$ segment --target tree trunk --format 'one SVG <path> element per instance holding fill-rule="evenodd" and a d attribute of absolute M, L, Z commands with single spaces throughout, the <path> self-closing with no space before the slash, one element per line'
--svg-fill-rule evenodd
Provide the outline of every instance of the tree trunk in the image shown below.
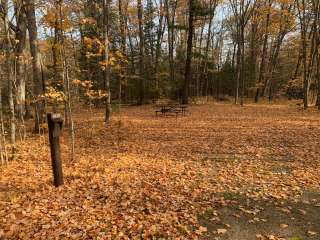
<path fill-rule="evenodd" d="M 210 0 L 209 6 L 212 13 L 209 18 L 208 32 L 206 41 L 206 45 L 205 49 L 204 58 L 202 63 L 203 66 L 204 64 L 202 74 L 200 75 L 200 79 L 206 78 L 205 79 L 205 95 L 208 102 L 208 93 L 209 85 L 208 66 L 208 57 L 211 39 L 212 33 L 212 29 L 213 19 L 215 14 L 215 10 L 217 5 L 217 1 L 213 0 Z"/>
<path fill-rule="evenodd" d="M 196 54 L 199 56 L 198 59 L 195 72 L 197 73 L 196 76 L 195 80 L 197 81 L 195 83 L 196 87 L 196 91 L 195 95 L 198 99 L 202 94 L 201 88 L 202 82 L 203 63 L 202 51 L 203 53 L 202 47 L 204 39 L 204 30 L 206 26 L 206 22 L 204 20 L 202 24 L 201 22 L 201 27 L 199 41 L 198 53 Z M 197 43 L 197 39 L 195 42 Z M 197 46 L 196 47 L 197 49 Z"/>
<path fill-rule="evenodd" d="M 16 108 L 17 116 L 20 122 L 24 122 L 25 111 L 26 89 L 26 85 L 24 67 L 25 58 L 26 36 L 26 28 L 27 30 L 25 13 L 19 4 L 16 4 L 15 9 L 17 25 L 16 40 L 17 38 L 16 51 L 16 60 L 17 58 L 16 67 Z"/>
<path fill-rule="evenodd" d="M 157 31 L 156 49 L 155 52 L 155 63 L 154 67 L 155 79 L 155 87 L 158 91 L 159 85 L 159 80 L 157 75 L 158 73 L 158 68 L 159 60 L 161 53 L 161 46 L 165 29 L 164 19 L 163 8 L 163 2 L 164 1 L 160 0 L 159 4 L 160 6 L 160 13 L 158 17 L 159 17 L 159 23 Z"/>
<path fill-rule="evenodd" d="M 241 100 L 240 105 L 243 106 L 244 104 L 245 85 L 245 78 L 244 74 L 245 66 L 245 31 L 244 24 L 241 28 L 241 65 L 240 69 L 241 89 Z"/>
<path fill-rule="evenodd" d="M 264 81 L 265 75 L 266 58 L 268 50 L 268 42 L 269 34 L 270 16 L 270 9 L 272 5 L 272 0 L 269 0 L 268 3 L 268 12 L 266 18 L 265 34 L 264 36 L 263 49 L 261 59 L 259 74 L 258 81 L 258 86 L 256 96 L 255 98 L 255 102 L 258 103 L 259 101 L 261 89 L 260 84 Z M 264 92 L 263 90 L 262 92 Z"/>
<path fill-rule="evenodd" d="M 304 108 L 305 110 L 308 108 L 309 92 L 309 80 L 307 76 L 307 48 L 306 35 L 306 31 L 305 20 L 306 22 L 305 15 L 305 4 L 304 0 L 302 0 L 303 8 L 303 19 L 301 35 L 302 40 L 302 44 L 303 68 L 303 83 L 304 101 Z"/>
<path fill-rule="evenodd" d="M 317 102 L 318 110 L 320 110 L 320 53 L 319 49 L 320 45 L 320 2 L 318 1 L 316 1 L 313 3 L 318 5 L 314 6 L 315 12 L 317 13 L 316 16 L 317 25 L 316 36 L 317 48 L 316 46 L 317 52 L 317 58 L 316 71 L 318 86 L 318 91 Z"/>
<path fill-rule="evenodd" d="M 54 34 L 54 41 L 52 47 L 53 68 L 54 76 L 53 75 L 54 83 L 55 84 L 61 84 L 61 81 L 58 66 L 58 60 L 59 50 L 58 52 L 59 47 L 59 43 L 61 39 L 61 31 L 63 30 L 59 29 L 60 22 L 59 24 L 59 9 L 56 8 L 55 15 Z M 61 6 L 61 1 L 59 0 L 58 2 L 58 6 L 60 4 Z"/>
<path fill-rule="evenodd" d="M 119 104 L 121 104 L 122 98 L 122 92 L 126 93 L 126 89 L 123 89 L 123 86 L 127 87 L 126 78 L 125 74 L 126 74 L 125 66 L 126 64 L 124 63 L 127 57 L 126 50 L 126 35 L 125 20 L 123 6 L 122 0 L 118 0 L 119 21 L 119 25 L 120 29 L 121 39 L 120 41 L 122 58 L 124 58 L 121 61 L 120 71 L 119 90 Z"/>
<path fill-rule="evenodd" d="M 185 78 L 183 88 L 182 103 L 184 104 L 188 104 L 189 102 L 189 86 L 192 78 L 191 67 L 192 59 L 193 39 L 194 28 L 193 24 L 194 18 L 194 0 L 189 0 L 189 11 L 188 30 L 187 50 L 186 64 L 185 67 Z"/>
<path fill-rule="evenodd" d="M 317 82 L 318 86 L 316 87 L 318 87 L 317 91 L 318 89 L 317 96 L 317 102 L 318 110 L 320 110 L 320 54 L 318 51 L 317 62 L 317 68 L 316 73 L 317 71 L 316 75 L 317 73 Z"/>
<path fill-rule="evenodd" d="M 319 52 L 320 44 L 320 2 L 318 1 L 313 1 L 313 10 L 315 14 L 316 18 L 315 20 L 316 22 L 316 29 L 314 33 L 315 34 L 316 50 L 316 62 L 317 60 L 316 69 L 316 73 L 317 91 L 317 102 L 318 110 L 320 110 L 320 50 Z"/>
<path fill-rule="evenodd" d="M 8 157 L 7 146 L 5 134 L 5 130 L 3 114 L 2 94 L 2 88 L 0 88 L 0 135 L 1 155 L 1 160 L 2 164 L 8 164 Z"/>
<path fill-rule="evenodd" d="M 308 107 L 309 89 L 309 80 L 307 76 L 307 35 L 306 37 L 307 31 L 307 26 L 306 11 L 306 7 L 305 0 L 301 0 L 301 4 L 300 5 L 300 0 L 296 0 L 300 24 L 301 40 L 303 68 L 303 92 L 304 98 L 303 102 L 305 111 Z"/>
<path fill-rule="evenodd" d="M 207 38 L 206 43 L 205 54 L 203 62 L 204 64 L 202 73 L 201 78 L 201 80 L 204 76 L 205 80 L 205 91 L 206 101 L 208 101 L 208 92 L 209 84 L 208 67 L 208 56 L 210 45 L 211 40 L 210 42 L 211 37 L 212 29 L 213 16 L 211 16 L 209 21 L 208 30 Z"/>
<path fill-rule="evenodd" d="M 237 45 L 237 49 L 236 66 L 238 67 L 236 67 L 235 86 L 235 104 L 237 104 L 239 100 L 240 81 L 241 77 L 241 67 L 240 69 L 241 61 L 241 47 L 239 43 L 239 40 L 236 41 L 238 41 Z"/>
<path fill-rule="evenodd" d="M 40 126 L 43 122 L 44 110 L 44 101 L 40 99 L 44 93 L 43 88 L 44 90 L 42 79 L 41 66 L 38 45 L 37 27 L 36 20 L 35 9 L 35 5 L 34 0 L 26 0 L 26 10 L 28 26 L 29 35 L 30 49 L 32 58 L 33 78 L 34 92 L 35 104 L 35 131 L 40 133 Z"/>
<path fill-rule="evenodd" d="M 168 44 L 169 56 L 170 82 L 176 87 L 176 91 L 178 87 L 176 82 L 175 79 L 175 73 L 174 54 L 174 35 L 175 15 L 175 6 L 172 10 L 172 15 L 170 16 L 169 0 L 166 0 L 165 3 L 166 12 L 166 16 L 168 28 Z"/>
<path fill-rule="evenodd" d="M 268 71 L 270 75 L 270 77 L 265 79 L 264 92 L 265 92 L 269 84 L 269 103 L 273 98 L 273 94 L 275 89 L 276 81 L 277 83 L 275 76 L 274 77 L 277 68 L 278 62 L 281 46 L 283 42 L 284 38 L 287 33 L 286 31 L 280 31 L 279 36 L 278 34 L 277 40 L 274 47 L 271 49 L 273 49 L 271 54 L 270 55 L 269 69 Z"/>
<path fill-rule="evenodd" d="M 144 103 L 145 97 L 145 77 L 144 70 L 145 72 L 144 65 L 144 41 L 143 22 L 143 9 L 141 0 L 137 0 L 138 15 L 139 29 L 139 60 L 140 64 L 139 69 L 140 78 L 139 89 L 139 100 L 138 104 L 141 105 Z"/>
<path fill-rule="evenodd" d="M 300 52 L 298 58 L 298 59 L 295 69 L 294 74 L 293 74 L 291 79 L 294 80 L 297 78 L 299 71 L 301 63 L 302 57 Z"/>
<path fill-rule="evenodd" d="M 136 74 L 135 65 L 134 52 L 134 48 L 131 33 L 130 35 L 130 30 L 128 24 L 128 19 L 126 16 L 126 19 L 125 24 L 128 35 L 127 38 L 128 36 L 128 40 L 130 51 L 130 56 L 131 68 L 131 72 L 134 76 Z"/>
<path fill-rule="evenodd" d="M 106 93 L 107 94 L 106 105 L 105 120 L 106 124 L 109 124 L 111 116 L 111 110 L 112 112 L 111 105 L 111 99 L 110 80 L 110 76 L 109 57 L 109 0 L 103 0 L 104 18 L 104 45 L 105 49 L 104 54 L 105 74 L 104 72 Z"/>
<path fill-rule="evenodd" d="M 65 109 L 68 121 L 69 133 L 71 141 L 71 158 L 72 162 L 74 160 L 75 152 L 75 138 L 74 123 L 72 113 L 72 107 L 71 90 L 70 85 L 69 68 L 65 47 L 65 34 L 63 28 L 63 15 L 62 6 L 63 0 L 59 0 L 57 8 L 59 12 L 59 27 L 60 31 L 59 38 L 59 42 L 61 45 L 61 51 L 60 51 L 62 62 L 62 73 L 64 88 L 65 94 L 67 97 L 65 107 L 67 109 Z"/>
<path fill-rule="evenodd" d="M 8 6 L 8 2 L 6 0 L 2 0 L 2 3 L 4 7 L 5 12 L 4 21 L 4 30 L 6 42 L 5 50 L 6 56 L 6 60 L 8 88 L 9 114 L 10 112 L 10 143 L 11 143 L 13 147 L 12 149 L 14 154 L 15 149 L 16 137 L 16 130 L 15 115 L 14 94 L 14 90 L 12 70 L 12 66 L 11 55 L 12 47 L 10 34 L 8 14 L 9 12 Z"/>
<path fill-rule="evenodd" d="M 250 77 L 250 81 L 249 86 L 255 85 L 256 84 L 257 76 L 257 68 L 258 50 L 258 22 L 257 24 L 256 20 L 252 20 L 251 26 L 250 47 L 250 56 L 249 65 Z"/>

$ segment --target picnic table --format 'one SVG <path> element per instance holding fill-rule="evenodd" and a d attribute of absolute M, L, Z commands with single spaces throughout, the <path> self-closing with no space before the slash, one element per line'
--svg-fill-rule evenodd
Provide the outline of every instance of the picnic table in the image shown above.
<path fill-rule="evenodd" d="M 187 111 L 188 106 L 187 105 L 177 104 L 160 104 L 162 105 L 157 105 L 156 115 L 158 115 L 158 113 L 160 113 L 165 116 L 167 115 L 174 114 L 175 114 L 177 118 L 180 113 L 183 116 L 185 116 Z"/>

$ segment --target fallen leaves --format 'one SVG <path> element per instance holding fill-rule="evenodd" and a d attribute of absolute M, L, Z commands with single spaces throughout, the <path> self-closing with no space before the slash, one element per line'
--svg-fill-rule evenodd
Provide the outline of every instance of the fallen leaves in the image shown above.
<path fill-rule="evenodd" d="M 280 227 L 283 229 L 285 229 L 289 227 L 289 225 L 285 224 L 280 224 Z"/>
<path fill-rule="evenodd" d="M 255 235 L 257 240 L 285 240 L 284 238 L 273 235 L 274 234 L 268 235 L 257 234 Z"/>
<path fill-rule="evenodd" d="M 298 212 L 302 215 L 306 215 L 307 214 L 306 210 L 300 209 L 298 209 Z"/>
<path fill-rule="evenodd" d="M 245 201 L 236 205 L 235 201 L 240 196 L 253 200 L 293 202 L 300 198 L 305 188 L 317 189 L 320 178 L 318 172 L 317 158 L 319 154 L 315 137 L 319 132 L 317 117 L 305 115 L 307 119 L 297 116 L 289 109 L 275 110 L 245 108 L 242 113 L 237 107 L 227 106 L 194 107 L 191 117 L 177 119 L 151 117 L 151 108 L 130 108 L 124 110 L 121 128 L 113 119 L 113 125 L 107 128 L 103 127 L 103 115 L 97 111 L 93 113 L 82 111 L 76 118 L 77 140 L 77 152 L 76 161 L 69 163 L 67 155 L 67 138 L 63 139 L 62 146 L 64 169 L 66 184 L 62 188 L 56 189 L 51 186 L 52 176 L 48 147 L 35 138 L 20 147 L 21 151 L 18 160 L 1 170 L 0 178 L 0 235 L 7 239 L 19 239 L 21 234 L 26 239 L 47 239 L 50 235 L 60 239 L 109 239 L 124 238 L 128 239 L 156 237 L 166 239 L 196 239 L 214 232 L 221 239 L 233 234 L 233 224 L 224 223 L 224 214 L 218 212 L 220 207 L 238 206 L 231 215 L 237 221 L 251 222 L 258 225 L 266 223 L 267 219 L 260 215 L 262 210 Z M 209 219 L 218 225 L 213 230 L 207 225 L 199 223 L 199 215 L 207 209 L 211 209 Z M 279 205 L 278 212 L 290 218 L 298 210 L 287 205 Z M 202 157 L 221 152 L 219 156 L 224 159 L 231 152 L 238 152 L 230 159 L 209 160 Z M 289 146 L 301 141 L 305 139 L 304 151 Z M 294 156 L 294 161 L 285 162 L 280 159 L 289 152 Z M 293 170 L 284 175 L 282 171 L 274 173 L 275 167 Z M 257 239 L 270 239 L 271 235 L 256 234 Z M 212 198 L 219 193 L 230 193 L 224 198 Z M 310 212 L 301 208 L 298 215 L 307 216 Z M 306 122 L 316 128 L 311 131 L 304 127 Z M 317 236 L 317 232 L 308 231 L 308 235 Z M 289 228 L 287 224 L 280 224 L 281 229 Z M 281 156 L 274 161 L 273 155 Z M 308 152 L 308 158 L 304 157 L 304 152 Z M 310 164 L 305 164 L 306 159 L 310 160 Z M 280 223 L 275 223 L 278 229 Z"/>
<path fill-rule="evenodd" d="M 227 233 L 227 229 L 217 229 L 217 234 L 222 235 L 226 234 Z"/>
<path fill-rule="evenodd" d="M 276 236 L 272 235 L 269 235 L 268 238 L 268 240 L 277 240 Z"/>
<path fill-rule="evenodd" d="M 307 232 L 309 236 L 316 236 L 318 233 L 314 231 L 310 231 L 310 230 Z"/>
<path fill-rule="evenodd" d="M 281 211 L 287 214 L 290 214 L 291 212 L 292 211 L 288 208 L 284 207 L 280 209 Z"/>
<path fill-rule="evenodd" d="M 260 240 L 265 238 L 264 237 L 264 236 L 260 234 L 256 234 L 256 238 Z"/>
<path fill-rule="evenodd" d="M 199 235 L 203 235 L 202 234 L 207 232 L 208 231 L 206 227 L 200 226 L 198 230 L 195 232 Z"/>

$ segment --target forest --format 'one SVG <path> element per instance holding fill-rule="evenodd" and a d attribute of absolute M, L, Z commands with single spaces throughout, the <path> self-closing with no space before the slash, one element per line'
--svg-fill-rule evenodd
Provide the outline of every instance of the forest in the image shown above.
<path fill-rule="evenodd" d="M 202 239 L 225 240 L 317 240 L 320 236 L 320 0 L 0 0 L 0 239 Z"/>

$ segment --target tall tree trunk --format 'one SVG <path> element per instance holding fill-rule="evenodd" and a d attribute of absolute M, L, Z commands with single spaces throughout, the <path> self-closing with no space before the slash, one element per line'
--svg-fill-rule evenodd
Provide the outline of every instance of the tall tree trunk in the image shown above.
<path fill-rule="evenodd" d="M 244 104 L 245 85 L 245 77 L 244 73 L 245 67 L 245 27 L 244 29 L 245 25 L 241 26 L 241 65 L 240 69 L 241 89 L 241 98 L 240 105 L 243 106 Z"/>
<path fill-rule="evenodd" d="M 124 91 L 126 95 L 126 89 L 124 89 L 123 88 L 123 86 L 127 87 L 126 77 L 125 75 L 126 73 L 125 64 L 126 66 L 125 61 L 127 57 L 126 50 L 126 35 L 125 20 L 124 13 L 123 4 L 122 0 L 118 0 L 119 21 L 120 32 L 121 36 L 120 35 L 121 40 L 120 41 L 121 49 L 121 53 L 123 58 L 121 62 L 120 71 L 119 91 L 119 104 L 121 104 L 122 96 L 122 91 L 124 90 Z"/>
<path fill-rule="evenodd" d="M 175 76 L 174 55 L 173 50 L 174 52 L 174 35 L 175 15 L 175 7 L 173 7 L 171 16 L 170 14 L 170 10 L 169 3 L 170 0 L 166 0 L 165 3 L 166 11 L 166 15 L 168 27 L 168 39 L 169 57 L 169 61 L 170 77 L 170 81 L 177 89 L 177 85 L 175 81 Z"/>
<path fill-rule="evenodd" d="M 303 68 L 303 90 L 304 98 L 303 102 L 305 111 L 308 107 L 309 89 L 309 80 L 307 76 L 307 29 L 306 8 L 305 0 L 298 0 L 296 1 L 297 5 L 298 13 L 300 21 L 301 41 L 302 54 Z"/>
<path fill-rule="evenodd" d="M 316 74 L 317 92 L 317 102 L 318 110 L 320 110 L 320 49 L 319 51 L 320 45 L 320 2 L 317 0 L 313 0 L 312 3 L 313 7 L 313 11 L 315 14 L 316 28 L 314 34 L 315 34 L 315 38 L 316 48 L 315 46 L 316 52 L 316 62 L 317 60 L 316 67 Z"/>
<path fill-rule="evenodd" d="M 195 83 L 196 87 L 195 96 L 197 96 L 199 98 L 202 94 L 201 88 L 202 84 L 203 61 L 204 59 L 202 54 L 203 50 L 202 46 L 204 41 L 204 29 L 207 28 L 206 23 L 206 21 L 203 21 L 201 25 L 201 27 L 199 39 L 199 44 L 198 51 L 197 55 L 199 56 L 197 61 L 196 70 L 195 69 L 196 74 Z M 196 42 L 197 44 L 197 41 Z M 196 47 L 197 49 L 197 46 Z"/>
<path fill-rule="evenodd" d="M 208 32 L 206 41 L 206 45 L 205 50 L 203 62 L 203 71 L 201 72 L 200 79 L 205 79 L 204 88 L 204 93 L 206 97 L 206 101 L 208 101 L 208 94 L 209 84 L 208 67 L 208 60 L 210 44 L 211 41 L 210 41 L 212 33 L 212 30 L 213 14 L 210 18 L 208 28 Z"/>
<path fill-rule="evenodd" d="M 26 8 L 29 35 L 30 49 L 32 58 L 33 78 L 35 105 L 35 131 L 40 133 L 40 126 L 43 122 L 44 108 L 44 101 L 39 98 L 44 94 L 44 88 L 42 79 L 41 66 L 38 46 L 37 25 L 36 21 L 35 8 L 35 4 L 34 0 L 25 0 L 26 4 L 25 8 Z"/>
<path fill-rule="evenodd" d="M 15 8 L 16 17 L 17 25 L 16 37 L 17 41 L 16 48 L 16 60 L 17 58 L 16 67 L 16 108 L 17 116 L 21 124 L 24 122 L 25 111 L 26 89 L 26 85 L 24 67 L 25 58 L 26 36 L 26 28 L 27 30 L 25 12 L 22 8 L 21 4 L 16 3 Z"/>
<path fill-rule="evenodd" d="M 237 50 L 236 63 L 236 67 L 235 84 L 235 104 L 237 104 L 239 100 L 240 85 L 241 73 L 241 66 L 240 68 L 241 62 L 241 47 L 239 43 L 239 39 L 238 41 L 237 39 L 238 43 L 236 44 L 237 46 Z M 239 34 L 238 37 L 236 38 L 239 38 Z"/>
<path fill-rule="evenodd" d="M 208 101 L 208 91 L 209 85 L 208 68 L 208 55 L 210 46 L 210 42 L 212 30 L 213 14 L 210 18 L 208 28 L 208 32 L 206 41 L 206 45 L 204 58 L 203 62 L 204 64 L 202 73 L 201 78 L 201 80 L 204 76 L 205 80 L 205 91 L 206 101 Z M 211 4 L 211 1 L 210 2 Z"/>
<path fill-rule="evenodd" d="M 129 21 L 128 17 L 126 17 L 125 26 L 126 26 L 126 30 L 128 34 L 128 36 L 127 34 L 129 46 L 130 52 L 130 56 L 131 68 L 131 72 L 134 76 L 136 74 L 135 65 L 134 52 L 134 48 L 133 44 L 132 35 L 131 36 L 129 27 L 128 23 L 128 19 Z"/>
<path fill-rule="evenodd" d="M 111 116 L 111 110 L 112 112 L 111 105 L 111 99 L 110 80 L 110 76 L 109 57 L 109 0 L 103 0 L 104 18 L 104 48 L 105 46 L 104 57 L 105 71 L 104 75 L 105 79 L 106 95 L 107 93 L 106 105 L 105 120 L 106 124 L 109 124 Z"/>
<path fill-rule="evenodd" d="M 300 52 L 298 58 L 298 59 L 295 69 L 294 73 L 291 78 L 293 80 L 295 80 L 297 78 L 299 71 L 301 63 L 302 57 Z"/>
<path fill-rule="evenodd" d="M 61 80 L 58 67 L 59 43 L 61 40 L 61 29 L 59 29 L 59 24 L 60 26 L 59 19 L 59 9 L 56 8 L 55 14 L 54 33 L 54 41 L 52 47 L 53 68 L 54 74 L 53 78 L 54 80 L 54 84 L 61 84 Z M 61 4 L 59 0 L 57 5 Z"/>
<path fill-rule="evenodd" d="M 318 45 L 317 52 L 317 72 L 318 90 L 318 110 L 320 110 L 320 49 L 319 51 L 320 43 L 320 2 L 318 1 L 313 3 L 317 3 L 317 28 L 318 26 L 317 33 L 317 47 Z"/>
<path fill-rule="evenodd" d="M 140 63 L 139 70 L 140 77 L 139 90 L 139 105 L 141 105 L 144 103 L 145 97 L 145 77 L 144 70 L 145 72 L 144 65 L 144 40 L 143 21 L 143 9 L 141 0 L 137 0 L 138 15 L 139 29 L 139 59 Z"/>
<path fill-rule="evenodd" d="M 245 22 L 244 17 L 245 19 L 244 6 L 244 1 L 240 1 L 240 5 L 239 8 L 240 10 L 238 18 L 239 30 L 239 46 L 240 52 L 241 58 L 240 56 L 239 72 L 240 77 L 239 81 L 240 89 L 240 105 L 243 106 L 244 104 L 244 89 L 245 85 L 244 74 L 245 54 L 244 49 L 245 51 L 245 25 L 246 27 Z"/>
<path fill-rule="evenodd" d="M 2 88 L 0 88 L 0 135 L 1 155 L 1 160 L 2 164 L 8 164 L 8 157 L 7 146 L 5 134 L 5 130 L 4 121 L 3 112 L 2 95 Z"/>
<path fill-rule="evenodd" d="M 317 89 L 318 87 L 317 92 L 318 90 L 317 95 L 317 102 L 318 110 L 320 110 L 320 52 L 318 52 L 317 61 L 316 71 L 317 81 L 317 86 L 318 84 Z"/>
<path fill-rule="evenodd" d="M 274 46 L 270 49 L 272 49 L 270 56 L 269 67 L 268 73 L 269 71 L 270 77 L 266 78 L 265 79 L 264 92 L 265 92 L 269 84 L 269 103 L 273 98 L 273 94 L 275 89 L 276 81 L 277 83 L 275 76 L 274 77 L 277 68 L 278 62 L 281 46 L 283 42 L 284 38 L 287 33 L 286 31 L 280 31 L 280 32 L 277 37 L 277 41 L 276 41 Z"/>
<path fill-rule="evenodd" d="M 258 85 L 256 94 L 255 98 L 255 102 L 258 103 L 260 98 L 261 86 L 260 86 L 264 80 L 265 76 L 266 60 L 268 49 L 269 30 L 270 20 L 272 3 L 273 1 L 272 0 L 268 0 L 268 12 L 266 17 L 265 34 L 264 33 L 263 49 L 261 59 L 259 74 L 258 81 Z M 264 94 L 264 90 L 261 91 L 263 92 L 261 95 L 265 95 Z"/>
<path fill-rule="evenodd" d="M 71 90 L 70 85 L 69 68 L 65 46 L 65 35 L 63 27 L 63 17 L 64 19 L 63 12 L 63 0 L 59 0 L 57 3 L 57 9 L 59 13 L 59 42 L 57 42 L 61 45 L 60 52 L 61 57 L 62 61 L 62 75 L 65 95 L 67 96 L 65 107 L 65 109 L 68 121 L 69 133 L 71 141 L 70 140 L 71 150 L 71 158 L 72 162 L 74 160 L 75 152 L 75 138 L 74 123 L 72 113 L 72 107 Z"/>
<path fill-rule="evenodd" d="M 250 59 L 249 63 L 250 79 L 251 81 L 249 86 L 256 85 L 257 81 L 257 70 L 258 50 L 258 44 L 259 40 L 258 35 L 258 29 L 259 25 L 256 20 L 253 19 L 251 25 L 251 30 L 250 53 Z M 254 13 L 257 14 L 257 12 Z"/>
<path fill-rule="evenodd" d="M 168 41 L 169 61 L 169 67 L 170 81 L 175 87 L 177 92 L 178 90 L 178 83 L 176 82 L 175 75 L 175 71 L 174 52 L 174 36 L 175 22 L 176 6 L 177 2 L 175 1 L 174 3 L 170 4 L 171 2 L 170 0 L 165 0 L 165 5 L 166 17 L 168 29 Z M 171 14 L 170 13 L 170 6 L 171 4 L 172 5 Z"/>
<path fill-rule="evenodd" d="M 189 87 L 192 77 L 191 69 L 192 57 L 193 42 L 194 26 L 193 21 L 194 23 L 194 0 L 189 0 L 189 11 L 188 30 L 187 49 L 187 53 L 185 69 L 185 78 L 183 88 L 182 103 L 184 104 L 188 104 L 189 102 Z"/>
<path fill-rule="evenodd" d="M 306 23 L 305 2 L 306 1 L 302 0 L 303 10 L 302 8 L 303 14 L 302 12 L 303 17 L 302 18 L 303 20 L 301 34 L 302 40 L 302 44 L 303 68 L 303 77 L 304 81 L 303 85 L 304 93 L 304 109 L 306 109 L 308 108 L 309 100 L 309 80 L 307 76 L 307 45 L 306 36 L 307 26 L 305 26 Z"/>
<path fill-rule="evenodd" d="M 12 47 L 10 33 L 9 25 L 9 21 L 8 14 L 9 14 L 8 1 L 6 0 L 2 0 L 1 2 L 4 7 L 5 14 L 4 17 L 4 30 L 6 42 L 5 40 L 6 47 L 5 45 L 7 74 L 8 88 L 8 99 L 9 103 L 10 121 L 10 143 L 11 143 L 13 147 L 12 149 L 14 154 L 15 149 L 16 137 L 16 129 L 15 116 L 14 95 L 14 88 L 13 81 L 14 81 L 12 73 L 12 59 L 11 61 Z"/>
<path fill-rule="evenodd" d="M 155 54 L 155 63 L 154 67 L 155 79 L 155 87 L 157 90 L 159 86 L 158 74 L 157 76 L 158 72 L 159 59 L 161 55 L 161 46 L 165 29 L 164 19 L 163 8 L 163 2 L 164 1 L 160 0 L 159 4 L 160 9 L 159 10 L 160 12 L 158 17 L 159 17 L 158 27 L 157 32 L 157 36 Z"/>

